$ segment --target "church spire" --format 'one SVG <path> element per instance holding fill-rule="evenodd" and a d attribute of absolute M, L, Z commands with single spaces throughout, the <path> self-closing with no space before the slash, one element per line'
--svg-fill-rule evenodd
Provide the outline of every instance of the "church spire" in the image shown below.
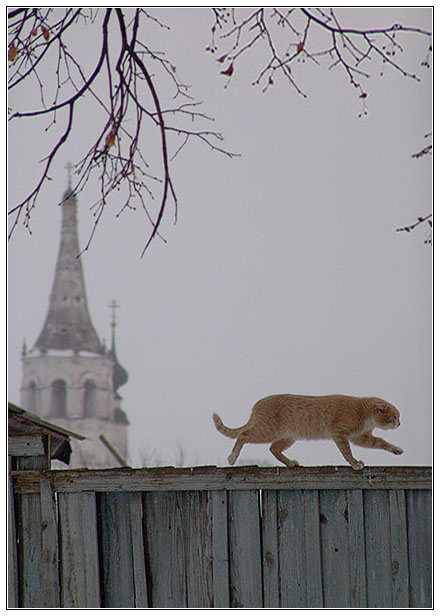
<path fill-rule="evenodd" d="M 69 174 L 68 180 L 69 184 L 64 196 L 62 207 L 61 237 L 55 274 L 49 302 L 49 308 L 43 328 L 36 342 L 36 347 L 44 352 L 51 349 L 60 350 L 86 351 L 99 354 L 103 352 L 101 344 L 93 326 L 88 310 L 86 294 L 81 262 L 79 255 L 79 247 L 77 227 L 77 204 L 76 197 L 72 189 L 71 178 L 71 166 L 68 166 Z"/>

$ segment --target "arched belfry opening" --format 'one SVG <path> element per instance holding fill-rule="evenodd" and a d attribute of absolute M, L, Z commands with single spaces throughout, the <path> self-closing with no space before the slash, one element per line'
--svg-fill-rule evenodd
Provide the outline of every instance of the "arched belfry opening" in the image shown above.
<path fill-rule="evenodd" d="M 57 417 L 63 418 L 66 417 L 67 409 L 67 390 L 66 381 L 59 378 L 52 382 L 51 387 L 51 397 L 50 416 L 54 418 Z"/>
<path fill-rule="evenodd" d="M 38 408 L 38 394 L 37 385 L 34 380 L 29 383 L 28 392 L 28 401 L 27 408 L 32 412 L 37 412 Z"/>
<path fill-rule="evenodd" d="M 96 416 L 96 386 L 95 382 L 89 379 L 85 382 L 84 387 L 83 409 L 84 417 L 90 418 Z"/>

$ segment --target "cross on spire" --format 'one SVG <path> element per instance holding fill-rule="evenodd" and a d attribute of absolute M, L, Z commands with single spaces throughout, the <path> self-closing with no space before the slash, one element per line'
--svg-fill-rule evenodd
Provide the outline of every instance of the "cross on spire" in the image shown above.
<path fill-rule="evenodd" d="M 112 314 L 111 325 L 111 326 L 113 330 L 116 326 L 116 309 L 120 307 L 119 304 L 117 304 L 116 300 L 113 299 L 111 303 L 108 307 L 111 308 L 111 316 Z"/>
<path fill-rule="evenodd" d="M 72 185 L 72 171 L 74 168 L 74 167 L 71 162 L 68 162 L 65 168 L 67 169 L 68 173 L 68 188 L 71 189 Z"/>

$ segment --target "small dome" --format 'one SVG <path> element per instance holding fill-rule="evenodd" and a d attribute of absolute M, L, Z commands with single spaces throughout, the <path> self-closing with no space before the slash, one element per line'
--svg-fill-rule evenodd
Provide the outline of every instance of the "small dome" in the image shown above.
<path fill-rule="evenodd" d="M 116 391 L 123 385 L 128 381 L 128 374 L 125 368 L 119 364 L 115 355 L 114 356 L 114 362 L 115 360 L 113 375 L 113 382 L 114 390 Z"/>
<path fill-rule="evenodd" d="M 114 363 L 113 374 L 113 387 L 116 394 L 118 389 L 128 381 L 128 373 L 124 367 L 119 363 L 116 353 L 114 341 L 113 340 L 112 347 L 108 352 L 108 356 L 112 359 Z"/>
<path fill-rule="evenodd" d="M 69 185 L 63 195 L 63 203 L 69 201 L 73 201 L 75 204 L 77 200 L 76 198 L 76 195 L 74 191 L 70 185 Z"/>
<path fill-rule="evenodd" d="M 115 310 L 119 307 L 116 301 L 113 299 L 109 307 L 112 309 L 112 313 L 111 328 L 112 331 L 111 348 L 108 353 L 108 356 L 112 359 L 114 363 L 113 376 L 113 385 L 114 391 L 117 395 L 117 390 L 128 381 L 128 374 L 124 367 L 119 363 L 116 353 L 115 335 L 116 323 L 116 315 Z"/>
<path fill-rule="evenodd" d="M 125 412 L 121 409 L 120 408 L 116 408 L 114 418 L 116 423 L 122 424 L 125 425 L 129 425 L 130 423 L 127 417 Z"/>

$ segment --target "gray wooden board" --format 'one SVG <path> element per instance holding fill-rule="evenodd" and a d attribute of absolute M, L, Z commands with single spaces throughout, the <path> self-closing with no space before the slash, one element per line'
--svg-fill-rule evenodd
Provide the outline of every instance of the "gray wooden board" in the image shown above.
<path fill-rule="evenodd" d="M 135 607 L 135 595 L 130 516 L 129 493 L 99 493 L 97 497 L 97 509 L 99 524 L 99 539 L 101 574 L 101 608 L 126 608 Z"/>
<path fill-rule="evenodd" d="M 390 520 L 390 537 L 392 586 L 393 600 L 393 607 L 398 608 L 409 608 L 408 569 L 407 529 L 406 516 L 406 499 L 404 490 L 389 490 Z"/>
<path fill-rule="evenodd" d="M 367 608 L 367 602 L 366 575 L 365 552 L 364 511 L 362 490 L 348 490 L 346 494 L 348 514 L 348 532 L 350 575 L 350 605 L 354 608 Z"/>
<path fill-rule="evenodd" d="M 135 492 L 129 493 L 129 504 L 131 532 L 133 555 L 134 581 L 135 599 L 135 607 L 140 608 L 148 608 L 148 603 L 147 585 L 144 548 L 143 529 L 143 514 L 142 497 L 141 493 Z"/>
<path fill-rule="evenodd" d="M 323 606 L 321 566 L 320 545 L 319 508 L 318 494 L 318 490 L 308 490 L 303 492 L 304 506 L 304 522 L 305 544 L 305 562 L 307 574 L 306 579 L 307 608 L 319 608 Z"/>
<path fill-rule="evenodd" d="M 347 496 L 345 491 L 323 490 L 320 494 L 320 519 L 324 604 L 325 608 L 334 608 L 338 609 L 353 607 L 351 590 L 350 586 L 351 570 L 353 563 L 350 558 L 349 534 L 348 529 L 349 522 Z"/>
<path fill-rule="evenodd" d="M 149 590 L 149 606 L 155 608 L 183 608 L 187 606 L 185 571 L 185 551 L 184 544 L 183 505 L 179 492 L 164 491 L 160 492 L 145 493 L 143 497 L 144 519 L 144 536 L 146 544 L 147 577 Z"/>
<path fill-rule="evenodd" d="M 431 493 L 420 490 L 407 490 L 406 497 L 408 536 L 409 577 L 410 583 L 409 594 L 410 608 L 427 608 L 432 607 L 432 500 Z"/>
<path fill-rule="evenodd" d="M 393 607 L 391 561 L 389 500 L 388 493 L 378 490 L 372 490 L 364 493 L 365 536 L 366 554 L 367 598 L 369 608 L 389 609 Z"/>
<path fill-rule="evenodd" d="M 278 492 L 273 490 L 264 490 L 261 495 L 262 511 L 262 558 L 263 588 L 264 608 L 280 608 L 279 571 L 278 527 Z"/>
<path fill-rule="evenodd" d="M 8 437 L 8 455 L 17 457 L 18 456 L 35 456 L 44 455 L 45 452 L 44 447 L 43 436 L 40 434 L 16 434 Z"/>
<path fill-rule="evenodd" d="M 279 546 L 280 599 L 280 608 L 307 608 L 306 556 L 304 529 L 305 524 L 303 490 L 284 490 L 279 492 L 278 500 Z"/>
<path fill-rule="evenodd" d="M 263 608 L 261 569 L 259 493 L 256 489 L 245 491 L 237 491 L 229 493 L 229 543 L 230 570 L 231 608 Z"/>
<path fill-rule="evenodd" d="M 100 608 L 100 598 L 99 571 L 96 509 L 95 493 L 59 493 L 58 498 L 61 543 L 60 541 L 60 549 L 62 588 L 62 607 L 77 608 Z"/>
<path fill-rule="evenodd" d="M 45 608 L 43 577 L 42 541 L 41 530 L 41 502 L 38 494 L 22 494 L 18 500 L 19 509 L 18 516 L 18 533 L 19 541 L 18 545 L 20 586 L 19 590 L 20 598 L 20 606 L 24 608 Z"/>
<path fill-rule="evenodd" d="M 211 491 L 212 511 L 212 548 L 213 570 L 213 608 L 230 608 L 229 579 L 228 533 L 228 494 L 226 490 Z"/>
<path fill-rule="evenodd" d="M 15 473 L 19 474 L 23 473 L 23 476 L 32 480 L 33 477 L 37 482 L 44 476 L 40 476 L 38 480 L 36 473 L 47 472 L 50 466 L 50 460 L 46 452 L 42 455 L 22 456 L 14 457 L 15 465 L 17 470 L 10 473 L 15 480 Z M 40 490 L 36 483 L 32 492 L 37 492 Z M 14 488 L 17 493 L 17 487 L 14 480 Z"/>
<path fill-rule="evenodd" d="M 16 517 L 16 510 L 14 501 L 14 497 L 12 477 L 10 473 L 12 462 L 10 455 L 8 458 L 8 468 L 9 472 L 8 481 L 8 517 L 7 521 L 8 531 L 8 559 L 7 563 L 8 567 L 8 594 L 7 607 L 10 609 L 19 607 L 18 595 L 19 577 L 18 573 L 17 550 Z"/>
<path fill-rule="evenodd" d="M 179 494 L 183 501 L 184 519 L 184 535 L 186 578 L 187 608 L 212 608 L 214 603 L 213 596 L 212 539 L 212 506 L 209 491 L 188 491 Z"/>
<path fill-rule="evenodd" d="M 110 492 L 121 491 L 207 490 L 306 489 L 431 489 L 432 472 L 430 467 L 368 467 L 359 473 L 348 467 L 299 467 L 295 468 L 253 467 L 219 468 L 215 467 L 164 468 L 138 469 L 77 470 L 33 472 L 25 473 L 13 471 L 16 492 L 39 492 L 39 478 L 49 475 L 55 490 L 65 492 L 98 491 Z"/>
<path fill-rule="evenodd" d="M 41 503 L 42 525 L 42 552 L 43 574 L 44 600 L 44 604 L 46 608 L 60 608 L 59 561 L 58 530 L 55 496 L 50 481 L 46 479 L 41 479 Z"/>

